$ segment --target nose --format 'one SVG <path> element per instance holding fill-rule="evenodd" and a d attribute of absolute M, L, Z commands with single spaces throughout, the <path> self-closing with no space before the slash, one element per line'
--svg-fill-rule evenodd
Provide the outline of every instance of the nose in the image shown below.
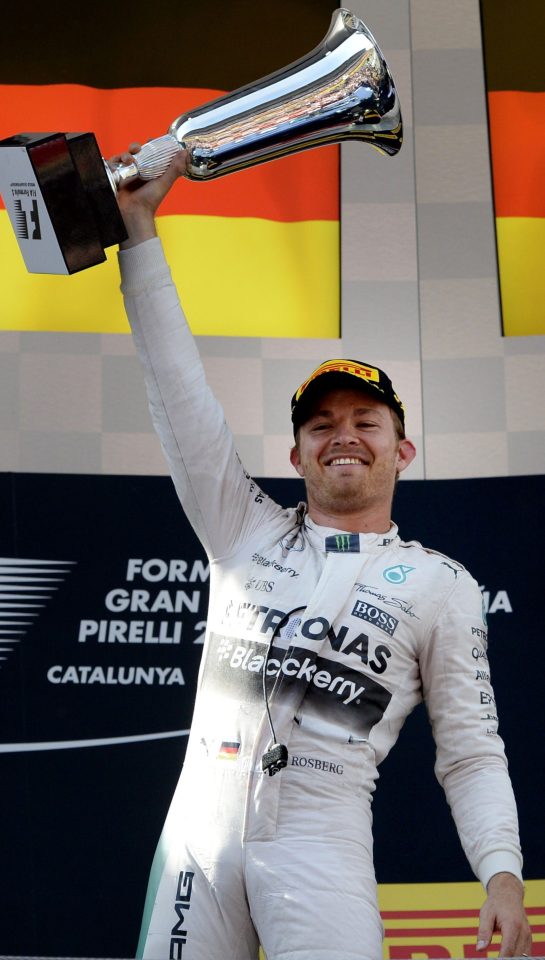
<path fill-rule="evenodd" d="M 355 445 L 359 443 L 359 439 L 357 435 L 354 427 L 350 420 L 342 421 L 337 424 L 332 442 L 336 445 Z"/>

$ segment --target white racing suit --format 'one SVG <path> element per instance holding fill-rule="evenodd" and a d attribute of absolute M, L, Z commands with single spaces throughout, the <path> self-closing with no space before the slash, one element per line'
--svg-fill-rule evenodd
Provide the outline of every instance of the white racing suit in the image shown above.
<path fill-rule="evenodd" d="M 437 746 L 436 773 L 445 790 L 468 861 L 483 884 L 502 869 L 520 876 L 521 862 L 515 805 L 497 724 L 486 651 L 486 634 L 479 587 L 461 565 L 414 542 L 402 542 L 394 525 L 387 534 L 352 534 L 315 525 L 301 507 L 284 509 L 266 496 L 243 469 L 220 407 L 210 391 L 157 239 L 120 254 L 127 310 L 145 375 L 151 411 L 183 507 L 208 553 L 211 569 L 209 618 L 186 760 L 152 868 L 143 928 L 143 957 L 159 960 L 256 960 L 260 940 L 268 960 L 379 960 L 383 930 L 377 906 L 372 850 L 371 801 L 379 764 L 393 744 L 407 715 L 424 697 Z M 271 742 L 262 686 L 264 669 L 276 739 L 288 747 L 288 766 L 272 778 L 262 772 L 261 759 Z"/>

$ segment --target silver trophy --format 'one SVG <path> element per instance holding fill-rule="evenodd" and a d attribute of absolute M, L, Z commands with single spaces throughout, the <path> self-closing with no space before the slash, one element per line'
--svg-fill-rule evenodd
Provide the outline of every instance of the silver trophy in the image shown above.
<path fill-rule="evenodd" d="M 402 124 L 398 98 L 388 67 L 373 37 L 361 19 L 342 7 L 334 13 L 328 33 L 318 47 L 297 61 L 266 77 L 178 117 L 171 125 L 167 135 L 147 142 L 131 164 L 119 164 L 111 174 L 116 188 L 136 178 L 151 179 L 162 174 L 178 150 L 188 150 L 190 159 L 186 176 L 194 180 L 210 179 L 309 148 L 350 139 L 366 141 L 389 155 L 397 154 L 402 142 Z"/>
<path fill-rule="evenodd" d="M 187 149 L 189 158 L 186 176 L 194 181 L 212 179 L 309 148 L 349 140 L 366 141 L 385 154 L 395 155 L 402 145 L 402 120 L 396 89 L 384 57 L 363 21 L 343 7 L 334 12 L 328 33 L 316 48 L 295 62 L 255 82 L 178 117 L 165 135 L 147 142 L 131 162 L 111 167 L 101 159 L 92 134 L 21 134 L 0 143 L 0 189 L 11 217 L 10 201 L 14 182 L 34 182 L 32 225 L 46 241 L 49 250 L 37 258 L 35 229 L 31 237 L 19 203 L 14 205 L 12 220 L 28 270 L 32 272 L 72 273 L 105 259 L 104 247 L 124 239 L 125 235 L 114 192 L 136 179 L 148 180 L 162 175 L 177 152 Z M 79 225 L 72 218 L 69 202 L 78 213 Z M 18 161 L 27 167 L 17 170 Z"/>

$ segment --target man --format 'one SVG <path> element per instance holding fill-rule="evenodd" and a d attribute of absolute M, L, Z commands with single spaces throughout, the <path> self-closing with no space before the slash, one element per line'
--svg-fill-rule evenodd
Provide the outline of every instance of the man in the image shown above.
<path fill-rule="evenodd" d="M 472 649 L 487 659 L 480 589 L 464 568 L 439 554 L 400 540 L 390 515 L 395 482 L 416 454 L 404 433 L 404 409 L 386 374 L 371 365 L 339 360 L 322 364 L 296 392 L 291 405 L 296 440 L 290 460 L 306 484 L 308 504 L 287 510 L 272 502 L 243 471 L 218 403 L 209 390 L 154 230 L 154 211 L 186 164 L 181 153 L 164 176 L 118 196 L 130 237 L 120 253 L 123 289 L 136 346 L 144 368 L 151 412 L 184 509 L 207 551 L 211 564 L 210 609 L 193 722 L 185 762 L 152 869 L 143 926 L 142 955 L 157 960 L 255 960 L 260 941 L 269 960 L 379 960 L 382 936 L 372 858 L 371 801 L 378 765 L 393 744 L 407 714 L 424 696 L 437 742 L 437 776 L 444 786 L 468 860 L 489 894 L 481 912 L 477 949 L 485 949 L 495 929 L 501 931 L 503 956 L 530 952 L 530 934 L 524 911 L 516 811 L 497 725 L 481 715 L 480 692 L 492 693 L 485 681 L 476 683 Z"/>

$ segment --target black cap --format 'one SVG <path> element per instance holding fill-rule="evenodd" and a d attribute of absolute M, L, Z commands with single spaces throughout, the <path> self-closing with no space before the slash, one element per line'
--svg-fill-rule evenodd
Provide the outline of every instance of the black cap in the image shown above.
<path fill-rule="evenodd" d="M 398 416 L 404 429 L 405 423 L 404 407 L 394 390 L 391 380 L 382 370 L 370 364 L 348 359 L 333 359 L 324 362 L 301 384 L 293 396 L 291 403 L 291 416 L 295 433 L 310 414 L 310 403 L 324 391 L 340 386 L 356 386 L 365 390 L 391 408 Z"/>

